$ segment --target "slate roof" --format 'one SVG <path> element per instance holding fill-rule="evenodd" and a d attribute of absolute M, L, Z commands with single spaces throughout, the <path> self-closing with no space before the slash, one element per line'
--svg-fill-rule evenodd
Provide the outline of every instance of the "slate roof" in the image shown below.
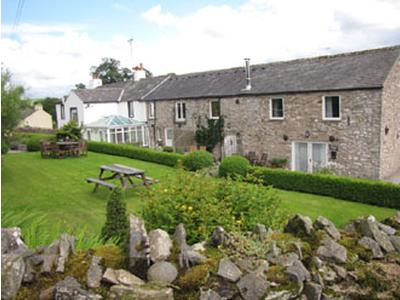
<path fill-rule="evenodd" d="M 149 77 L 151 78 L 142 79 L 136 82 L 132 82 L 131 84 L 127 86 L 122 97 L 121 101 L 125 101 L 138 100 L 143 98 L 154 90 L 158 88 L 163 82 L 166 78 L 167 80 L 170 75 L 162 75 L 164 76 Z"/>
<path fill-rule="evenodd" d="M 106 86 L 93 89 L 81 89 L 73 90 L 74 93 L 85 103 L 99 103 L 114 102 L 118 102 L 120 98 L 121 94 L 124 89 L 122 88 L 110 88 Z"/>
<path fill-rule="evenodd" d="M 24 119 L 31 115 L 35 112 L 35 109 L 32 107 L 28 107 L 24 109 L 21 112 L 21 118 Z"/>

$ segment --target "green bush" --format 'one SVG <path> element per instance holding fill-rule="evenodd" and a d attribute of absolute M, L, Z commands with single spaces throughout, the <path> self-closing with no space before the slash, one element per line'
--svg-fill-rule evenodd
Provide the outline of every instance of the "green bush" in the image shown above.
<path fill-rule="evenodd" d="M 274 189 L 258 184 L 251 184 L 224 178 L 218 179 L 204 176 L 200 173 L 191 173 L 179 170 L 177 176 L 171 176 L 166 178 L 158 184 L 143 190 L 141 196 L 144 200 L 143 216 L 146 222 L 146 226 L 151 229 L 160 228 L 165 230 L 172 234 L 178 224 L 183 223 L 186 229 L 189 243 L 203 240 L 209 237 L 211 233 L 217 225 L 223 226 L 228 231 L 234 230 L 245 231 L 252 230 L 257 223 L 264 223 L 267 227 L 280 228 L 286 220 L 286 214 L 280 208 L 281 201 Z"/>
<path fill-rule="evenodd" d="M 101 235 L 104 240 L 117 239 L 122 243 L 126 241 L 127 233 L 128 235 L 129 226 L 126 203 L 123 197 L 122 190 L 119 188 L 115 188 L 112 192 L 107 203 L 107 207 L 106 220 L 104 227 L 102 228 Z"/>
<path fill-rule="evenodd" d="M 369 204 L 400 209 L 400 185 L 387 182 L 347 177 L 322 174 L 315 174 L 292 171 L 277 169 L 272 169 L 260 167 L 254 167 L 252 172 L 255 177 L 262 179 L 265 185 L 271 185 L 278 189 L 290 190 L 314 194 L 329 196 L 336 198 Z"/>
<path fill-rule="evenodd" d="M 36 151 L 40 151 L 40 142 L 42 139 L 34 137 L 31 137 L 26 141 L 27 151 L 31 152 Z"/>
<path fill-rule="evenodd" d="M 174 152 L 174 148 L 170 146 L 164 146 L 163 148 L 162 146 L 162 151 L 165 152 L 170 152 L 170 153 Z"/>
<path fill-rule="evenodd" d="M 79 141 L 82 137 L 82 135 L 83 127 L 79 126 L 78 125 L 73 119 L 66 124 L 64 126 L 57 130 L 56 135 L 57 140 L 70 140 Z"/>
<path fill-rule="evenodd" d="M 183 165 L 186 170 L 192 171 L 196 171 L 205 168 L 210 167 L 213 165 L 214 159 L 212 154 L 206 151 L 202 150 L 197 150 L 185 155 L 183 162 Z"/>
<path fill-rule="evenodd" d="M 237 175 L 245 177 L 247 173 L 250 168 L 250 164 L 248 160 L 244 157 L 236 155 L 232 155 L 234 156 L 230 156 L 223 159 L 219 168 L 219 176 L 224 177 L 237 176 Z"/>
<path fill-rule="evenodd" d="M 127 144 L 114 144 L 102 142 L 96 142 L 90 141 L 88 144 L 88 150 L 90 151 L 113 155 L 122 156 L 140 160 L 152 162 L 173 167 L 177 165 L 179 160 L 183 159 L 183 155 L 175 153 L 169 153 L 157 151 L 152 149 L 137 147 Z"/>
<path fill-rule="evenodd" d="M 286 167 L 287 163 L 288 163 L 288 159 L 286 158 L 275 158 L 271 159 L 270 163 L 272 168 L 282 168 Z"/>
<path fill-rule="evenodd" d="M 7 143 L 3 141 L 2 140 L 1 147 L 1 154 L 3 155 L 8 153 L 9 147 Z"/>

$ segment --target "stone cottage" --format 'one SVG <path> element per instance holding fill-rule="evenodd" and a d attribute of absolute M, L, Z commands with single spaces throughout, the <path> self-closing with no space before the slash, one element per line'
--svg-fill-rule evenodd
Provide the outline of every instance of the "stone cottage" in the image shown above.
<path fill-rule="evenodd" d="M 41 104 L 37 104 L 33 106 L 35 107 L 28 107 L 24 109 L 21 113 L 21 120 L 19 124 L 18 123 L 18 128 L 25 128 L 30 127 L 28 128 L 45 129 L 49 130 L 53 129 L 53 122 L 52 117 L 50 114 L 43 110 L 43 106 Z"/>
<path fill-rule="evenodd" d="M 224 155 L 256 153 L 259 157 L 264 154 L 268 159 L 287 158 L 289 169 L 309 172 L 314 172 L 326 167 L 334 168 L 338 174 L 376 179 L 388 177 L 400 168 L 400 46 L 386 48 L 250 66 L 248 59 L 245 67 L 178 75 L 170 74 L 161 84 L 139 99 L 146 101 L 151 146 L 163 145 L 181 147 L 195 145 L 195 131 L 206 118 L 218 118 L 222 115 L 225 121 L 225 140 L 221 147 Z"/>

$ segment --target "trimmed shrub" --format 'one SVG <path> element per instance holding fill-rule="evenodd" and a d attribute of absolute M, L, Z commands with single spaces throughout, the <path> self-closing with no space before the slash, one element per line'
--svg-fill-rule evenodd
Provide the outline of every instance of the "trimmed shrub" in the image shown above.
<path fill-rule="evenodd" d="M 202 150 L 197 150 L 185 155 L 183 162 L 183 165 L 186 170 L 192 171 L 196 171 L 205 168 L 210 167 L 213 165 L 214 159 L 212 154 L 206 151 Z"/>
<path fill-rule="evenodd" d="M 26 141 L 27 151 L 32 152 L 36 151 L 40 151 L 40 141 L 43 139 L 35 137 L 31 137 Z"/>
<path fill-rule="evenodd" d="M 347 177 L 322 174 L 315 174 L 292 171 L 277 169 L 272 169 L 260 167 L 254 167 L 252 170 L 253 175 L 263 181 L 265 185 L 271 185 L 276 188 L 334 197 L 335 198 L 353 201 L 362 203 L 394 208 L 400 209 L 400 185 L 387 182 Z"/>
<path fill-rule="evenodd" d="M 162 146 L 162 151 L 165 152 L 170 152 L 170 153 L 174 152 L 174 148 L 170 146 L 164 146 L 163 148 Z"/>
<path fill-rule="evenodd" d="M 243 177 L 247 175 L 248 170 L 250 169 L 250 162 L 244 157 L 236 155 L 232 155 L 234 156 L 230 156 L 223 159 L 219 168 L 219 176 L 224 177 L 238 176 L 238 175 Z"/>
<path fill-rule="evenodd" d="M 102 228 L 101 235 L 104 240 L 114 239 L 118 239 L 120 243 L 126 242 L 126 237 L 128 233 L 129 228 L 129 224 L 128 220 L 126 203 L 123 197 L 122 190 L 119 188 L 115 188 L 112 192 L 107 203 L 107 207 L 106 220 L 104 227 Z"/>
<path fill-rule="evenodd" d="M 245 232 L 253 229 L 257 222 L 276 229 L 284 225 L 287 215 L 280 207 L 281 200 L 274 189 L 258 184 L 250 184 L 225 178 L 217 179 L 205 176 L 200 173 L 192 173 L 179 170 L 177 176 L 171 175 L 165 178 L 158 184 L 142 190 L 141 197 L 144 201 L 143 215 L 147 228 L 152 229 L 160 228 L 172 234 L 178 224 L 183 223 L 186 230 L 189 244 L 207 239 L 214 228 L 219 225 L 228 231 L 236 230 Z"/>
<path fill-rule="evenodd" d="M 177 165 L 179 160 L 183 159 L 183 155 L 175 153 L 170 153 L 157 151 L 152 149 L 137 147 L 127 144 L 114 144 L 102 142 L 96 142 L 90 141 L 88 144 L 88 150 L 90 151 L 107 154 L 127 157 L 140 160 L 152 162 L 173 167 Z"/>
<path fill-rule="evenodd" d="M 7 143 L 3 141 L 2 140 L 1 147 L 1 154 L 3 155 L 8 153 L 9 147 Z"/>

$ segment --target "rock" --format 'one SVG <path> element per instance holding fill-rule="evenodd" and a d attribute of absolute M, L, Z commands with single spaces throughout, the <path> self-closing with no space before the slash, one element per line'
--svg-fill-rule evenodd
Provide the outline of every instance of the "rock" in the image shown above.
<path fill-rule="evenodd" d="M 323 263 L 320 258 L 319 258 L 315 256 L 312 259 L 313 264 L 315 265 L 317 269 L 320 269 L 323 265 Z"/>
<path fill-rule="evenodd" d="M 306 295 L 307 299 L 308 300 L 320 300 L 322 296 L 322 289 L 321 285 L 311 282 L 307 282 L 304 287 L 304 294 Z"/>
<path fill-rule="evenodd" d="M 146 286 L 142 287 L 143 286 L 128 287 L 121 285 L 113 285 L 110 289 L 107 299 L 114 299 L 118 300 L 122 299 L 129 300 L 174 300 L 173 292 L 172 288 L 166 287 L 150 287 Z"/>
<path fill-rule="evenodd" d="M 253 234 L 257 236 L 260 241 L 266 240 L 265 239 L 267 235 L 267 230 L 265 226 L 266 225 L 260 224 L 256 224 L 255 228 L 253 230 Z"/>
<path fill-rule="evenodd" d="M 116 274 L 114 269 L 110 268 L 107 268 L 102 277 L 102 281 L 107 282 L 113 284 L 119 284 Z"/>
<path fill-rule="evenodd" d="M 214 291 L 210 289 L 209 289 L 205 291 L 202 288 L 200 291 L 200 300 L 222 300 L 222 298 L 219 294 Z"/>
<path fill-rule="evenodd" d="M 358 242 L 360 245 L 367 249 L 371 250 L 373 255 L 373 258 L 378 258 L 376 259 L 382 258 L 384 257 L 383 253 L 379 245 L 376 241 L 369 237 L 363 236 Z"/>
<path fill-rule="evenodd" d="M 288 276 L 295 280 L 299 283 L 303 283 L 302 282 L 311 280 L 311 276 L 307 269 L 304 266 L 301 261 L 297 260 L 290 266 L 286 269 L 286 274 L 290 275 Z"/>
<path fill-rule="evenodd" d="M 270 261 L 280 255 L 282 251 L 281 250 L 278 246 L 277 246 L 275 241 L 272 241 L 271 246 L 268 250 L 267 253 L 266 257 L 268 261 Z"/>
<path fill-rule="evenodd" d="M 75 251 L 75 237 L 72 236 L 67 234 L 62 234 L 60 238 L 59 245 L 59 255 L 60 255 L 58 259 L 57 264 L 56 272 L 63 273 L 65 268 L 65 263 L 68 258 L 70 254 L 70 253 Z"/>
<path fill-rule="evenodd" d="M 218 272 L 217 274 L 223 278 L 224 278 L 232 282 L 237 282 L 241 276 L 243 274 L 242 273 L 238 267 L 228 258 L 224 258 L 220 260 L 219 265 Z"/>
<path fill-rule="evenodd" d="M 289 220 L 288 223 L 285 228 L 285 232 L 290 233 L 297 237 L 310 236 L 313 230 L 312 222 L 310 218 L 308 217 L 303 216 L 299 214 L 297 214 Z"/>
<path fill-rule="evenodd" d="M 293 294 L 290 292 L 285 290 L 281 290 L 283 291 L 270 292 L 265 299 L 266 300 L 286 300 L 293 299 Z"/>
<path fill-rule="evenodd" d="M 32 262 L 28 259 L 26 259 L 24 260 L 25 264 L 25 270 L 23 278 L 23 283 L 31 283 L 35 281 L 36 277 L 36 273 L 32 265 Z"/>
<path fill-rule="evenodd" d="M 394 218 L 395 221 L 400 224 L 400 211 L 397 211 L 397 212 Z"/>
<path fill-rule="evenodd" d="M 346 269 L 340 266 L 336 265 L 332 265 L 332 267 L 340 279 L 346 279 L 347 275 L 347 273 Z"/>
<path fill-rule="evenodd" d="M 338 276 L 337 277 L 337 273 L 329 267 L 327 266 L 323 266 L 323 267 L 319 269 L 319 271 L 322 276 L 323 281 L 327 283 L 332 283 L 336 281 Z"/>
<path fill-rule="evenodd" d="M 1 253 L 4 254 L 11 253 L 18 254 L 22 254 L 29 250 L 22 240 L 21 235 L 21 229 L 17 227 L 13 227 L 11 228 L 2 228 L 1 231 Z"/>
<path fill-rule="evenodd" d="M 301 261 L 302 260 L 303 260 L 302 244 L 301 242 L 300 242 L 297 241 L 293 242 L 293 243 L 296 249 L 297 253 L 296 253 Z"/>
<path fill-rule="evenodd" d="M 288 266 L 292 265 L 295 261 L 299 260 L 299 256 L 295 253 L 294 252 L 290 252 L 282 255 L 279 255 L 273 258 L 270 258 L 269 261 L 270 262 L 276 265 Z"/>
<path fill-rule="evenodd" d="M 43 254 L 46 255 L 57 255 L 58 257 L 59 253 L 60 245 L 60 241 L 58 240 L 54 240 L 49 246 L 44 248 Z"/>
<path fill-rule="evenodd" d="M 102 278 L 103 273 L 101 265 L 102 257 L 97 256 L 93 256 L 92 259 L 91 264 L 88 270 L 87 275 L 87 286 L 90 288 L 96 288 L 100 287 L 100 282 Z"/>
<path fill-rule="evenodd" d="M 380 246 L 383 250 L 387 252 L 391 252 L 394 251 L 394 248 L 390 241 L 389 236 L 385 233 L 380 230 L 376 222 L 375 222 L 365 219 L 360 221 L 360 230 L 363 235 L 374 239 Z"/>
<path fill-rule="evenodd" d="M 150 255 L 149 239 L 145 227 L 144 222 L 140 219 L 133 215 L 130 215 L 130 220 L 129 243 L 129 266 L 132 271 L 137 271 L 141 270 L 146 269 L 150 262 L 149 253 Z"/>
<path fill-rule="evenodd" d="M 186 237 L 186 231 L 183 224 L 181 222 L 176 228 L 174 235 L 174 241 L 179 248 L 185 247 L 187 246 Z"/>
<path fill-rule="evenodd" d="M 243 258 L 245 259 L 239 259 L 235 261 L 236 265 L 241 269 L 248 273 L 254 273 L 258 275 L 264 275 L 264 274 L 268 269 L 269 265 L 268 261 L 261 259 L 247 258 Z"/>
<path fill-rule="evenodd" d="M 314 228 L 323 230 L 328 233 L 328 234 L 331 238 L 335 240 L 339 240 L 341 236 L 340 233 L 332 222 L 326 218 L 319 216 L 314 223 Z"/>
<path fill-rule="evenodd" d="M 253 273 L 249 273 L 241 278 L 237 285 L 238 288 L 242 297 L 246 300 L 256 300 L 261 299 L 264 294 L 265 294 L 269 286 L 268 282 L 261 276 L 259 276 Z"/>
<path fill-rule="evenodd" d="M 345 263 L 347 259 L 347 251 L 345 247 L 337 243 L 330 238 L 329 237 L 325 237 L 322 241 L 321 245 L 317 250 L 317 255 L 323 260 L 332 261 L 330 262 L 339 263 Z"/>
<path fill-rule="evenodd" d="M 21 285 L 24 276 L 25 268 L 25 264 L 22 256 L 18 254 L 7 253 L 9 254 L 2 254 L 1 259 L 1 299 L 6 300 L 13 299 L 17 293 Z"/>
<path fill-rule="evenodd" d="M 378 228 L 382 231 L 388 235 L 395 235 L 396 231 L 396 229 L 392 228 L 392 227 L 378 222 L 377 225 L 378 223 Z"/>
<path fill-rule="evenodd" d="M 54 292 L 54 299 L 71 300 L 100 300 L 104 298 L 99 295 L 93 294 L 83 289 L 79 283 L 78 283 L 74 277 L 68 276 L 64 280 L 59 282 L 55 285 Z"/>
<path fill-rule="evenodd" d="M 142 285 L 146 283 L 143 280 L 127 271 L 122 269 L 120 269 L 115 271 L 117 281 L 121 284 L 124 285 L 129 286 L 138 285 Z"/>
<path fill-rule="evenodd" d="M 390 240 L 393 246 L 398 253 L 400 253 L 400 236 L 390 236 Z"/>
<path fill-rule="evenodd" d="M 149 232 L 150 254 L 150 259 L 154 262 L 160 261 L 167 260 L 171 253 L 172 243 L 171 239 L 166 231 L 160 229 L 156 229 Z"/>
<path fill-rule="evenodd" d="M 149 281 L 153 281 L 166 283 L 168 284 L 173 282 L 177 277 L 178 273 L 177 269 L 174 265 L 169 262 L 161 261 L 162 262 L 157 262 L 150 267 L 147 274 L 147 277 Z"/>
<path fill-rule="evenodd" d="M 43 274 L 48 274 L 52 272 L 53 267 L 56 263 L 58 256 L 53 254 L 43 254 L 42 257 L 43 258 L 43 262 L 40 273 Z"/>
<path fill-rule="evenodd" d="M 226 233 L 223 227 L 219 226 L 217 226 L 213 232 L 211 239 L 211 242 L 214 247 L 224 244 L 227 238 Z"/>
<path fill-rule="evenodd" d="M 45 290 L 40 292 L 39 299 L 40 300 L 52 300 L 54 299 L 55 287 L 50 287 L 52 288 L 49 288 Z"/>
<path fill-rule="evenodd" d="M 204 242 L 201 242 L 194 244 L 191 246 L 190 245 L 190 250 L 197 252 L 205 252 L 206 250 L 205 245 L 206 247 L 206 241 L 202 241 Z"/>

